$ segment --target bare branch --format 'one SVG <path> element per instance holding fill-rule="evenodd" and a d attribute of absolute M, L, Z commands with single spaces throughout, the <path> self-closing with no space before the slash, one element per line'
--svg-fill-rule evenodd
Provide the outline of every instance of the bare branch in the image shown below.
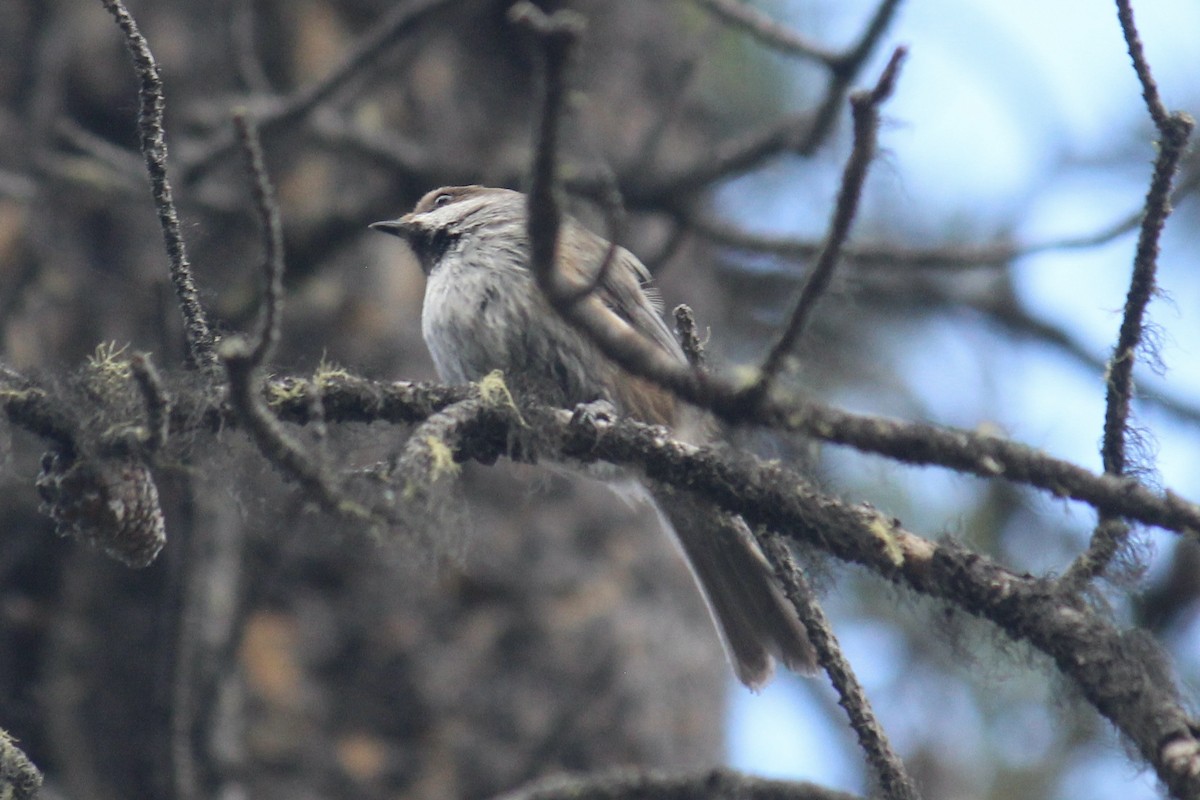
<path fill-rule="evenodd" d="M 996 478 L 1040 488 L 1056 496 L 1081 501 L 1103 511 L 1178 532 L 1200 533 L 1200 507 L 1167 490 L 1159 495 L 1130 478 L 1096 474 L 1011 440 L 969 431 L 854 414 L 818 404 L 770 405 L 752 420 L 915 465 L 936 465 L 987 478 Z M 321 404 L 329 422 L 383 422 L 407 424 L 420 421 L 448 405 L 470 396 L 471 388 L 404 382 L 379 383 L 349 375 L 332 375 L 320 382 Z M 74 432 L 43 390 L 31 386 L 0 392 L 0 402 L 11 423 L 51 441 L 68 453 L 75 450 Z M 283 377 L 270 380 L 260 388 L 282 419 L 302 424 L 311 420 L 311 390 L 308 380 Z M 204 430 L 215 432 L 238 422 L 242 414 L 216 404 L 172 407 L 172 435 L 189 435 Z"/>
<path fill-rule="evenodd" d="M 1174 122 L 1164 129 L 1154 173 L 1145 203 L 1145 211 L 1137 247 L 1131 281 L 1117 343 L 1110 361 L 1103 453 L 1105 470 L 1119 474 L 1125 467 L 1125 450 L 1124 435 L 1133 390 L 1132 373 L 1136 350 L 1141 342 L 1146 308 L 1156 289 L 1155 283 L 1160 235 L 1170 211 L 1171 186 L 1179 161 L 1183 154 L 1192 126 L 1191 120 L 1183 115 L 1174 115 L 1169 119 Z"/>
<path fill-rule="evenodd" d="M 565 305 L 571 305 L 593 292 L 606 282 L 622 239 L 625 217 L 625 213 L 622 196 L 614 178 L 610 172 L 601 176 L 602 183 L 596 199 L 601 205 L 604 217 L 607 244 L 600 263 L 580 285 L 563 291 L 558 300 Z"/>
<path fill-rule="evenodd" d="M 1160 97 L 1157 86 L 1144 53 L 1144 49 L 1134 21 L 1132 6 L 1130 0 L 1116 0 L 1117 12 L 1123 35 L 1133 66 L 1143 90 L 1143 97 L 1150 115 L 1156 127 L 1163 133 L 1172 125 L 1168 112 Z"/>
<path fill-rule="evenodd" d="M 1004 267 L 1019 259 L 1048 251 L 1087 249 L 1110 242 L 1138 228 L 1144 213 L 1140 210 L 1092 233 L 1025 243 L 1002 241 L 972 245 L 945 245 L 915 248 L 891 243 L 846 245 L 843 249 L 843 258 L 856 268 L 884 270 L 931 269 L 957 270 Z M 720 245 L 743 251 L 768 254 L 787 259 L 803 260 L 813 257 L 821 251 L 822 241 L 751 233 L 719 220 L 685 215 L 681 220 L 699 236 Z M 1200 181 L 1193 181 L 1189 188 L 1194 188 Z"/>
<path fill-rule="evenodd" d="M 886 30 L 901 0 L 883 0 L 856 44 L 830 63 L 831 76 L 822 100 L 815 113 L 791 116 L 716 146 L 695 163 L 653 180 L 649 185 L 627 193 L 632 203 L 678 209 L 687 206 L 683 199 L 723 179 L 752 169 L 775 155 L 791 152 L 804 156 L 811 155 L 827 138 L 837 117 L 845 94 Z"/>
<path fill-rule="evenodd" d="M 543 66 L 542 105 L 538 119 L 537 137 L 527 198 L 531 249 L 531 268 L 544 291 L 556 301 L 563 291 L 557 284 L 556 254 L 558 247 L 558 238 L 563 216 L 557 174 L 559 127 L 567 89 L 565 73 L 570 56 L 583 30 L 583 19 L 573 12 L 559 12 L 548 17 L 529 1 L 513 4 L 509 14 L 511 20 L 534 33 L 539 43 Z"/>
<path fill-rule="evenodd" d="M 779 535 L 772 533 L 765 535 L 756 533 L 789 599 L 796 609 L 819 660 L 839 696 L 839 704 L 846 712 L 851 726 L 885 797 L 891 800 L 916 800 L 919 796 L 900 759 L 894 752 L 833 632 L 830 623 L 787 545 Z"/>
<path fill-rule="evenodd" d="M 169 394 L 150 358 L 149 354 L 135 353 L 130 358 L 130 368 L 141 393 L 146 407 L 148 434 L 145 445 L 150 453 L 158 452 L 166 442 L 169 430 L 170 411 L 171 403 Z"/>
<path fill-rule="evenodd" d="M 681 304 L 674 309 L 673 314 L 682 349 L 688 362 L 694 369 L 701 370 L 705 368 L 706 355 L 703 342 L 698 334 L 694 314 L 689 306 Z"/>
<path fill-rule="evenodd" d="M 995 436 L 946 427 L 854 414 L 819 404 L 797 402 L 764 410 L 754 421 L 780 429 L 796 431 L 824 441 L 850 446 L 860 451 L 879 454 L 910 465 L 936 465 L 985 478 L 998 478 L 1039 488 L 1055 496 L 1079 500 L 1096 508 L 1193 536 L 1200 534 L 1200 507 L 1167 490 L 1161 497 L 1132 478 L 1094 474 L 1073 464 L 1053 458 L 1026 445 Z"/>
<path fill-rule="evenodd" d="M 801 290 L 786 327 L 763 361 L 757 381 L 746 390 L 746 401 L 753 406 L 767 395 L 787 356 L 794 348 L 817 301 L 827 288 L 856 213 L 868 170 L 876 149 L 879 119 L 879 105 L 891 95 L 906 51 L 897 47 L 872 91 L 854 93 L 850 99 L 854 124 L 854 144 L 843 173 L 835 208 L 822 252 Z"/>
<path fill-rule="evenodd" d="M 563 216 L 557 172 L 559 125 L 566 91 L 565 68 L 581 29 L 579 18 L 571 12 L 560 12 L 548 17 L 529 2 L 513 5 L 510 17 L 537 35 L 544 68 L 543 89 L 527 203 L 530 246 L 530 269 L 554 308 L 593 339 L 605 354 L 634 374 L 656 381 L 689 399 L 707 396 L 707 375 L 677 361 L 669 351 L 652 345 L 632 327 L 610 313 L 595 295 L 572 297 L 571 287 L 562 285 L 556 263 L 557 243 Z"/>
<path fill-rule="evenodd" d="M 998 478 L 1043 489 L 1057 497 L 1066 497 L 1148 524 L 1179 532 L 1200 533 L 1200 507 L 1169 491 L 1158 495 L 1131 478 L 1099 475 L 1011 440 L 963 430 L 854 414 L 814 403 L 771 409 L 772 414 L 756 421 L 891 458 L 907 464 L 941 466 L 986 478 Z M 430 414 L 470 395 L 470 387 L 449 387 L 407 382 L 377 383 L 349 375 L 322 382 L 321 393 L 327 419 L 332 422 L 371 422 L 410 423 L 424 419 Z M 307 421 L 306 382 L 280 377 L 268 382 L 265 389 L 282 419 L 303 424 Z M 217 430 L 232 421 L 214 412 L 190 415 L 178 423 Z M 23 424 L 22 404 L 11 401 L 6 409 L 15 424 Z"/>
<path fill-rule="evenodd" d="M 264 256 L 265 292 L 262 305 L 262 318 L 251 357 L 254 366 L 261 366 L 270 358 L 279 341 L 283 302 L 283 289 L 282 280 L 284 269 L 282 225 L 278 203 L 266 168 L 257 126 L 244 109 L 237 109 L 233 117 L 238 139 L 245 155 L 247 171 L 252 179 L 253 195 L 264 239 Z"/>
<path fill-rule="evenodd" d="M 1015 334 L 1051 346 L 1085 367 L 1099 374 L 1107 370 L 1107 364 L 1104 358 L 1093 353 L 1087 345 L 1064 327 L 1034 314 L 1019 304 L 1016 299 L 1011 297 L 984 297 L 968 302 L 969 307 L 978 311 L 988 319 Z M 1143 385 L 1136 398 L 1143 403 L 1154 406 L 1188 424 L 1200 424 L 1200 408 L 1190 403 L 1180 395 L 1163 392 L 1148 392 Z"/>
<path fill-rule="evenodd" d="M 806 112 L 789 116 L 710 148 L 696 163 L 675 170 L 658 178 L 646 188 L 636 188 L 630 193 L 637 204 L 679 207 L 682 198 L 700 191 L 725 178 L 751 170 L 773 156 L 786 152 L 808 154 L 814 151 L 827 125 L 818 124 L 824 117 Z"/>
<path fill-rule="evenodd" d="M 817 61 L 831 67 L 841 59 L 842 55 L 805 37 L 780 23 L 761 11 L 738 0 L 695 0 L 696 3 L 724 22 L 749 34 L 762 44 L 787 54 Z"/>
<path fill-rule="evenodd" d="M 835 75 L 848 83 L 854 79 L 890 25 L 900 5 L 901 0 L 882 0 L 857 42 L 846 51 L 834 69 Z"/>
<path fill-rule="evenodd" d="M 1133 369 L 1137 349 L 1141 345 L 1146 308 L 1155 291 L 1160 236 L 1171 210 L 1172 186 L 1195 122 L 1187 115 L 1179 112 L 1168 114 L 1160 98 L 1142 47 L 1128 0 L 1117 0 L 1118 15 L 1135 71 L 1143 88 L 1143 95 L 1150 115 L 1159 132 L 1158 152 L 1150 185 L 1144 203 L 1144 211 L 1121 325 L 1106 376 L 1106 409 L 1101 454 L 1106 474 L 1122 475 L 1126 469 L 1126 437 L 1133 391 Z M 1065 585 L 1077 585 L 1102 573 L 1129 537 L 1130 527 L 1117 519 L 1102 514 L 1087 550 L 1077 558 L 1064 576 Z"/>
<path fill-rule="evenodd" d="M 377 23 L 343 62 L 320 81 L 294 93 L 260 116 L 259 124 L 265 134 L 271 134 L 301 120 L 326 103 L 352 80 L 371 70 L 396 43 L 424 22 L 430 15 L 463 0 L 412 0 L 397 5 Z M 196 181 L 233 151 L 237 141 L 231 136 L 220 136 L 203 151 L 184 164 L 181 171 L 185 185 Z"/>
<path fill-rule="evenodd" d="M 368 523 L 379 521 L 372 512 L 343 493 L 325 467 L 310 457 L 263 404 L 255 377 L 258 366 L 254 360 L 255 349 L 242 340 L 236 338 L 223 343 L 220 353 L 229 377 L 229 397 L 232 407 L 266 459 L 281 468 L 301 486 L 328 513 Z"/>
<path fill-rule="evenodd" d="M 268 94 L 271 90 L 271 84 L 263 65 L 256 52 L 255 37 L 259 26 L 254 3 L 247 0 L 237 0 L 231 4 L 229 16 L 229 34 L 232 45 L 234 61 L 239 78 L 248 90 L 257 94 Z"/>
<path fill-rule="evenodd" d="M 161 78 L 147 43 L 121 0 L 101 0 L 122 29 L 140 81 L 139 95 L 140 103 L 138 123 L 141 150 L 151 182 L 154 199 L 170 265 L 170 274 L 184 319 L 190 362 L 208 372 L 217 368 L 216 341 L 197 293 L 167 173 L 167 151 L 163 126 L 164 103 Z"/>

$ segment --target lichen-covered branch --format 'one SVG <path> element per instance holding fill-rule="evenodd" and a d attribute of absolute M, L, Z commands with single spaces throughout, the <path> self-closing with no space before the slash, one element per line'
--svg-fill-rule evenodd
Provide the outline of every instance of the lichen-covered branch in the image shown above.
<path fill-rule="evenodd" d="M 170 265 L 170 275 L 184 320 L 190 361 L 207 372 L 217 368 L 216 340 L 197 292 L 167 172 L 167 151 L 163 123 L 164 100 L 161 79 L 153 56 L 135 21 L 121 0 L 102 0 L 107 10 L 112 14 L 124 34 L 140 83 L 139 91 L 140 105 L 138 123 L 141 150 L 150 178 L 154 200 Z"/>
<path fill-rule="evenodd" d="M 1145 57 L 1129 0 L 1117 0 L 1118 16 L 1135 71 L 1141 83 L 1148 111 L 1159 133 L 1158 151 L 1145 201 L 1131 277 L 1118 336 L 1106 373 L 1106 405 L 1101 454 L 1105 472 L 1114 475 L 1124 475 L 1127 466 L 1126 441 L 1133 391 L 1133 366 L 1142 342 L 1146 309 L 1156 289 L 1160 237 L 1171 210 L 1170 201 L 1174 181 L 1195 122 L 1184 113 L 1167 113 Z M 1103 572 L 1130 535 L 1130 526 L 1111 515 L 1102 514 L 1087 550 L 1076 559 L 1064 577 L 1065 585 L 1077 585 Z"/>

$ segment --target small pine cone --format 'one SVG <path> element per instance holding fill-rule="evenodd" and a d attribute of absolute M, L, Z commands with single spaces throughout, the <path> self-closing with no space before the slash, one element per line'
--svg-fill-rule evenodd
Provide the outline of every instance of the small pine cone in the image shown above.
<path fill-rule="evenodd" d="M 165 544 L 165 528 L 157 490 L 151 474 L 144 464 L 131 459 L 106 459 L 95 461 L 78 458 L 68 459 L 55 452 L 47 452 L 42 458 L 42 470 L 35 483 L 43 502 L 42 509 L 56 524 L 56 534 L 80 540 L 131 567 L 140 568 L 152 563 Z"/>

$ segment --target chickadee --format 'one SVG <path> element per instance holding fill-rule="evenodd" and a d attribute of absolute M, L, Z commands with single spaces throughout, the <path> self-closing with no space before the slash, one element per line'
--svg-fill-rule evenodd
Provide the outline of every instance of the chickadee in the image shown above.
<path fill-rule="evenodd" d="M 374 223 L 369 227 L 401 237 L 408 243 L 428 277 L 422 313 L 422 333 L 440 378 L 453 384 L 476 381 L 497 368 L 520 395 L 560 408 L 605 399 L 621 414 L 652 424 L 674 425 L 682 421 L 687 411 L 673 395 L 645 379 L 632 376 L 606 357 L 593 342 L 552 308 L 529 269 L 530 249 L 525 195 L 506 189 L 466 186 L 438 188 L 426 194 L 411 212 L 395 220 Z M 704 597 L 734 671 L 742 683 L 755 690 L 771 679 L 775 657 L 797 672 L 812 673 L 816 659 L 802 623 L 775 583 L 772 570 L 743 520 L 693 496 L 650 481 L 643 481 L 675 537 Z M 684 361 L 682 350 L 663 319 L 657 293 L 646 285 L 651 275 L 631 252 L 619 247 L 594 291 L 617 325 L 626 324 L 677 360 Z M 557 269 L 568 284 L 586 286 L 600 268 L 610 244 L 568 216 L 560 227 Z"/>

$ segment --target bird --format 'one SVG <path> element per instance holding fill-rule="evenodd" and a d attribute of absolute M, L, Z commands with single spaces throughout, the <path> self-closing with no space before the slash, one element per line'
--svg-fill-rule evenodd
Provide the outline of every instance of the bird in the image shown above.
<path fill-rule="evenodd" d="M 698 413 L 656 383 L 629 373 L 602 353 L 593 340 L 554 310 L 531 271 L 526 195 L 509 189 L 473 185 L 436 188 L 423 196 L 409 214 L 368 226 L 406 241 L 427 278 L 422 309 L 422 334 L 440 379 L 451 384 L 470 383 L 500 369 L 513 394 L 555 407 L 570 408 L 593 403 L 610 404 L 615 413 L 647 423 L 695 430 Z M 702 594 L 735 676 L 748 688 L 759 691 L 773 676 L 776 659 L 799 674 L 811 674 L 817 665 L 815 652 L 797 612 L 781 591 L 771 567 L 744 520 L 697 496 L 642 477 L 638 484 L 655 505 L 665 528 L 672 534 Z M 662 304 L 646 266 L 626 248 L 612 245 L 567 215 L 560 226 L 555 268 L 567 285 L 591 287 L 603 310 L 603 325 L 628 326 L 675 361 L 686 362 L 681 347 L 662 316 Z M 590 474 L 629 485 L 627 473 L 592 470 Z"/>

